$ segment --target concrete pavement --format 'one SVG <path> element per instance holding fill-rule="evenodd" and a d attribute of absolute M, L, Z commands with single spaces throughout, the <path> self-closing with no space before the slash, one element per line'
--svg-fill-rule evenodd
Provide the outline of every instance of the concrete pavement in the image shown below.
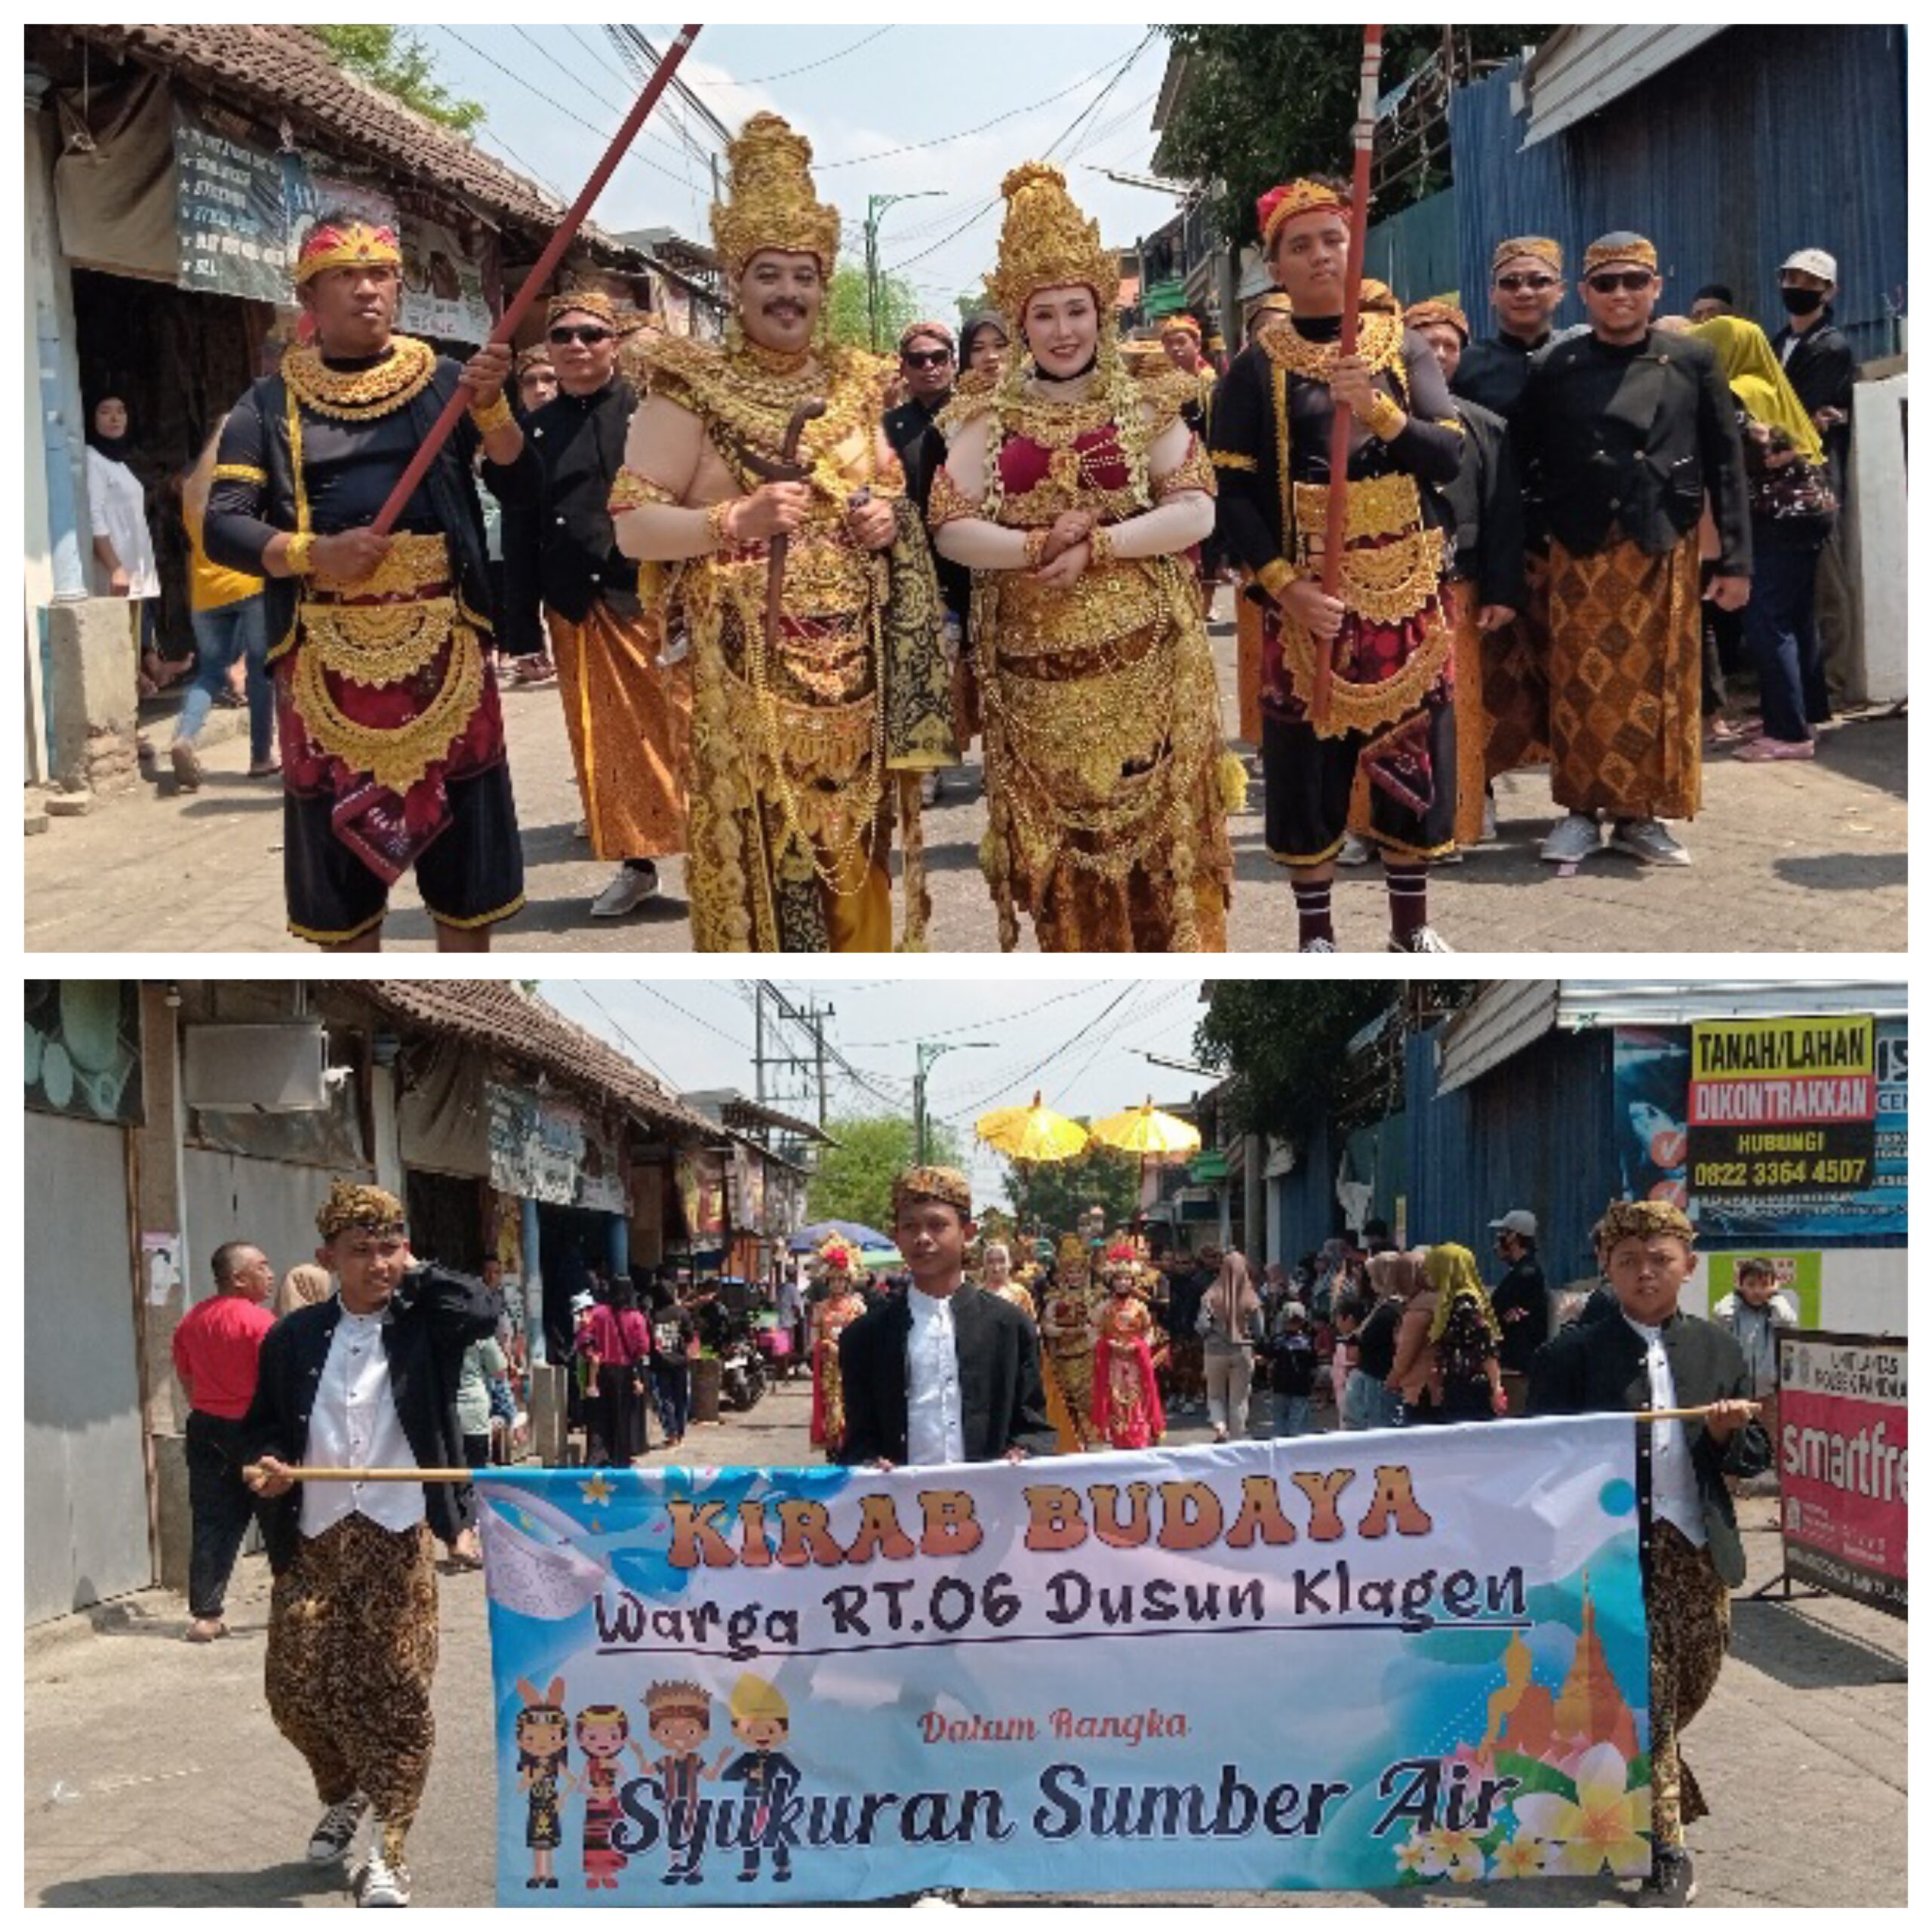
<path fill-rule="evenodd" d="M 268 1585 L 263 1559 L 245 1558 L 229 1600 L 232 1638 L 208 1647 L 186 1645 L 183 1600 L 155 1590 L 29 1632 L 26 1645 L 24 1900 L 29 1905 L 339 1906 L 350 1903 L 340 1876 L 312 1872 L 302 1854 L 318 1809 L 300 1761 L 275 1732 L 263 1703 L 261 1673 Z M 1687 1749 L 1714 1812 L 1690 1832 L 1704 1906 L 1902 1906 L 1906 1903 L 1906 1626 L 1836 1598 L 1761 1600 L 1740 1595 L 1734 1647 L 1712 1700 L 1687 1734 Z M 419 1904 L 485 1908 L 494 1902 L 494 1811 L 487 1631 L 481 1577 L 466 1573 L 442 1580 L 442 1659 L 436 1682 L 437 1751 L 424 1807 L 410 1843 Z M 708 1463 L 808 1463 L 808 1384 L 779 1385 L 751 1415 L 694 1431 L 689 1449 Z M 1623 1904 L 1628 1897 L 1605 1881 L 1540 1880 L 1429 1893 L 1427 1904 L 1489 1907 Z M 1135 1903 L 1263 1906 L 1421 1904 L 1418 1894 L 1293 1894 L 1181 1892 L 1135 1897 Z M 1752 1589 L 1778 1567 L 1773 1500 L 1741 1503 Z M 1206 1438 L 1198 1423 L 1173 1432 L 1179 1443 Z M 1121 1901 L 1062 1897 L 1059 1905 Z"/>
<path fill-rule="evenodd" d="M 1540 861 L 1537 848 L 1555 818 L 1545 772 L 1512 774 L 1497 788 L 1502 841 L 1433 875 L 1432 919 L 1458 952 L 1902 951 L 1906 943 L 1906 724 L 1882 718 L 1847 723 L 1824 737 L 1816 761 L 1741 767 L 1720 753 L 1706 767 L 1706 809 L 1682 833 L 1694 863 L 1660 872 L 1605 852 L 1566 880 Z M 204 745 L 208 780 L 198 793 L 174 796 L 171 777 L 53 823 L 25 844 L 26 943 L 35 951 L 308 951 L 284 927 L 279 795 L 275 783 L 246 778 L 245 738 L 231 736 Z M 654 953 L 689 949 L 680 863 L 664 863 L 663 897 L 623 921 L 591 922 L 587 909 L 611 873 L 573 833 L 581 815 L 558 695 L 547 688 L 507 691 L 504 703 L 528 871 L 528 906 L 497 935 L 501 950 Z M 995 918 L 977 857 L 986 820 L 977 752 L 925 819 L 934 951 L 984 952 L 997 947 Z M 1296 921 L 1287 880 L 1264 853 L 1259 782 L 1232 827 L 1238 869 L 1229 940 L 1236 952 L 1293 950 Z M 1340 943 L 1348 950 L 1380 950 L 1387 926 L 1378 868 L 1343 872 L 1334 899 Z M 426 950 L 433 935 L 410 881 L 396 888 L 387 937 L 398 950 Z M 1235 731 L 1234 642 L 1230 622 L 1212 626 L 1227 732 Z M 150 730 L 165 771 L 165 726 Z"/>

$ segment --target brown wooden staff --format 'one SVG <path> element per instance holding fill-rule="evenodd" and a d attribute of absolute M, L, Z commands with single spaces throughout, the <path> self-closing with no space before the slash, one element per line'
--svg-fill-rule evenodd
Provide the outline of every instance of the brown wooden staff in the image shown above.
<path fill-rule="evenodd" d="M 1355 352 L 1358 334 L 1371 176 L 1383 29 L 1380 26 L 1366 26 L 1358 109 L 1353 133 L 1355 150 L 1340 355 L 1348 358 Z M 1334 410 L 1321 588 L 1331 598 L 1338 593 L 1346 528 L 1346 500 L 1352 411 L 1337 403 Z M 1310 716 L 1318 728 L 1328 722 L 1334 666 L 1335 639 L 1324 640 L 1317 663 Z"/>
<path fill-rule="evenodd" d="M 488 339 L 491 343 L 509 343 L 525 315 L 553 273 L 614 171 L 701 30 L 697 24 L 681 27 L 598 165 Z M 458 420 L 469 408 L 469 391 L 459 383 L 370 527 L 379 534 L 389 534 Z"/>

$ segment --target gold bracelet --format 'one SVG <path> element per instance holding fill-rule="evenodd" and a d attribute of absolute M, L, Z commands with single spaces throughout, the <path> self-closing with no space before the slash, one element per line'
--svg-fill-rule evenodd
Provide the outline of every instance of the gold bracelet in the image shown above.
<path fill-rule="evenodd" d="M 1112 535 L 1107 526 L 1097 525 L 1088 537 L 1089 568 L 1104 566 L 1113 563 L 1115 560 Z"/>
<path fill-rule="evenodd" d="M 1302 574 L 1284 558 L 1278 557 L 1262 567 L 1255 574 L 1257 581 L 1269 597 L 1278 601 Z"/>
<path fill-rule="evenodd" d="M 728 498 L 711 506 L 706 514 L 706 528 L 714 549 L 728 548 L 733 540 L 729 526 L 730 513 L 737 499 Z"/>
<path fill-rule="evenodd" d="M 1386 442 L 1392 439 L 1406 426 L 1407 417 L 1398 404 L 1387 396 L 1377 394 L 1374 406 L 1364 418 L 1370 432 Z"/>
<path fill-rule="evenodd" d="M 311 555 L 315 538 L 313 532 L 303 531 L 291 535 L 285 547 L 284 561 L 287 573 L 291 577 L 307 575 L 312 568 Z"/>
<path fill-rule="evenodd" d="M 511 408 L 501 391 L 490 405 L 472 405 L 469 412 L 471 420 L 480 433 L 486 436 L 512 423 L 515 420 Z"/>
<path fill-rule="evenodd" d="M 1029 531 L 1024 538 L 1023 560 L 1023 568 L 1035 570 L 1041 566 L 1047 545 L 1051 534 L 1051 529 L 1041 528 Z"/>

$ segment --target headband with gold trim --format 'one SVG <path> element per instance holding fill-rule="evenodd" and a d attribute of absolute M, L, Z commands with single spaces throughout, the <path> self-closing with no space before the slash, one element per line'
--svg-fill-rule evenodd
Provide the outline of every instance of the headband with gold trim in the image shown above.
<path fill-rule="evenodd" d="M 1631 232 L 1616 232 L 1601 237 L 1590 245 L 1585 254 L 1583 270 L 1586 276 L 1601 268 L 1617 263 L 1634 263 L 1656 272 L 1658 260 L 1655 246 L 1644 237 Z"/>
<path fill-rule="evenodd" d="M 1508 260 L 1524 256 L 1542 260 L 1559 275 L 1564 271 L 1563 254 L 1559 243 L 1550 238 L 1534 235 L 1507 238 L 1498 243 L 1493 251 L 1491 268 L 1493 275 Z"/>
<path fill-rule="evenodd" d="M 395 231 L 387 226 L 375 226 L 358 220 L 341 226 L 325 223 L 312 229 L 302 243 L 293 274 L 297 285 L 305 285 L 316 275 L 336 268 L 364 266 L 389 266 L 400 269 L 401 257 Z"/>
<path fill-rule="evenodd" d="M 1347 220 L 1352 213 L 1349 201 L 1343 193 L 1330 185 L 1310 179 L 1300 178 L 1275 187 L 1259 198 L 1257 212 L 1264 252 L 1270 247 L 1276 232 L 1284 223 L 1297 216 L 1318 211 L 1332 211 Z"/>

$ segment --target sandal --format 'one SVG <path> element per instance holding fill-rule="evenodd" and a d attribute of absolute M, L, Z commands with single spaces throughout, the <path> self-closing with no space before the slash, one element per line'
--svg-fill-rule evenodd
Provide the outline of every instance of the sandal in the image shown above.
<path fill-rule="evenodd" d="M 1734 755 L 1734 762 L 1764 762 L 1794 760 L 1810 760 L 1815 758 L 1817 747 L 1814 740 L 1786 741 L 1761 735 L 1741 746 Z"/>

